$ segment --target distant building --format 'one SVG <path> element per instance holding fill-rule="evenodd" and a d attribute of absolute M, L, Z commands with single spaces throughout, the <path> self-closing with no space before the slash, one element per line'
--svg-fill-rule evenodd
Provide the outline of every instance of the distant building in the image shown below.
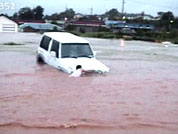
<path fill-rule="evenodd" d="M 0 32 L 18 32 L 18 23 L 7 16 L 2 14 L 0 14 Z"/>
<path fill-rule="evenodd" d="M 62 28 L 58 26 L 53 24 L 43 23 L 25 23 L 21 25 L 20 26 L 20 31 L 23 32 L 41 32 L 56 31 L 61 31 L 62 29 Z"/>
<path fill-rule="evenodd" d="M 154 30 L 155 29 L 153 25 L 147 24 L 138 24 L 130 23 L 126 23 L 124 24 L 118 24 L 113 27 L 118 28 L 128 28 L 136 30 L 140 29 L 149 31 L 150 30 Z"/>
<path fill-rule="evenodd" d="M 25 23 L 45 23 L 45 20 L 17 20 L 18 24 L 21 25 Z"/>
<path fill-rule="evenodd" d="M 144 15 L 140 14 L 127 14 L 126 17 L 128 20 L 132 20 L 142 18 L 144 20 L 156 20 L 155 17 L 151 16 L 152 15 L 142 14 Z"/>
<path fill-rule="evenodd" d="M 115 31 L 117 31 L 123 29 L 131 29 L 132 31 L 132 29 L 136 31 L 139 29 L 147 31 L 153 30 L 156 28 L 152 25 L 148 24 L 143 24 L 131 23 L 127 23 L 124 21 L 106 21 L 105 24 L 109 27 Z"/>
<path fill-rule="evenodd" d="M 88 32 L 98 32 L 100 28 L 107 28 L 104 22 L 102 21 L 75 21 L 67 25 L 72 27 L 72 30 L 79 32 L 85 33 Z"/>
<path fill-rule="evenodd" d="M 119 21 L 111 20 L 106 20 L 105 23 L 107 26 L 112 26 L 120 24 L 125 24 L 127 22 L 123 21 Z"/>
<path fill-rule="evenodd" d="M 153 16 L 149 15 L 144 15 L 143 18 L 143 20 L 155 20 L 155 18 Z"/>
<path fill-rule="evenodd" d="M 79 19 L 83 17 L 84 17 L 84 15 L 79 13 L 77 13 L 74 17 L 74 19 Z"/>
<path fill-rule="evenodd" d="M 60 26 L 60 27 L 65 28 L 65 25 L 66 21 L 64 20 L 47 20 L 46 18 L 45 22 L 48 23 L 54 24 Z"/>

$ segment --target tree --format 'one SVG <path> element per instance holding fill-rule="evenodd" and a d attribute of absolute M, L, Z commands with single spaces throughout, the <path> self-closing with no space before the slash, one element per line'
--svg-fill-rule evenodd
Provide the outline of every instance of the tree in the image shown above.
<path fill-rule="evenodd" d="M 169 12 L 164 13 L 161 18 L 161 20 L 168 20 L 166 21 L 174 20 L 174 16 L 172 12 L 168 11 Z"/>
<path fill-rule="evenodd" d="M 12 19 L 13 19 L 17 20 L 19 17 L 17 12 L 15 12 L 12 17 Z"/>
<path fill-rule="evenodd" d="M 14 13 L 12 17 L 13 19 L 28 20 L 39 20 L 43 19 L 44 14 L 43 16 L 43 14 L 44 10 L 45 9 L 40 6 L 35 7 L 37 8 L 31 9 L 30 7 L 26 7 L 22 8 L 17 12 Z"/>
<path fill-rule="evenodd" d="M 161 17 L 164 13 L 165 12 L 158 12 L 157 15 Z"/>
<path fill-rule="evenodd" d="M 174 17 L 173 27 L 176 29 L 178 29 L 178 17 L 176 17 L 175 19 Z"/>
<path fill-rule="evenodd" d="M 71 18 L 72 20 L 75 14 L 75 11 L 72 9 L 66 9 L 65 11 L 60 13 L 59 15 L 59 19 L 63 19 L 64 20 L 66 18 L 70 20 Z"/>
<path fill-rule="evenodd" d="M 171 23 L 173 22 L 174 18 L 174 16 L 172 12 L 168 11 L 168 12 L 163 13 L 160 20 L 162 27 L 164 28 L 168 31 L 169 31 L 171 27 Z"/>
<path fill-rule="evenodd" d="M 120 16 L 121 18 L 121 15 L 118 10 L 113 8 L 114 9 L 112 9 L 105 13 L 106 16 L 108 16 L 109 20 L 118 20 L 119 18 Z"/>
<path fill-rule="evenodd" d="M 26 7 L 22 8 L 18 11 L 19 19 L 24 20 L 32 20 L 33 19 L 33 15 L 32 11 L 30 7 Z"/>
<path fill-rule="evenodd" d="M 47 15 L 43 18 L 50 20 L 58 20 L 59 18 L 59 14 L 58 13 L 54 13 L 51 15 Z"/>
<path fill-rule="evenodd" d="M 40 7 L 42 6 L 38 6 L 32 10 L 33 15 L 33 19 L 37 20 L 41 20 L 42 19 L 44 15 L 43 16 L 44 8 Z"/>

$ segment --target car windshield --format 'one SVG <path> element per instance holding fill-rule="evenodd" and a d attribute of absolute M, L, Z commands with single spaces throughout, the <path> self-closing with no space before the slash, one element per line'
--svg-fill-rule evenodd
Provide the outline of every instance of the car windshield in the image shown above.
<path fill-rule="evenodd" d="M 93 56 L 92 50 L 91 49 L 88 43 L 63 43 L 62 46 L 62 51 L 61 55 L 62 53 L 62 58 L 66 58 L 69 57 L 73 58 L 84 57 L 92 58 Z"/>

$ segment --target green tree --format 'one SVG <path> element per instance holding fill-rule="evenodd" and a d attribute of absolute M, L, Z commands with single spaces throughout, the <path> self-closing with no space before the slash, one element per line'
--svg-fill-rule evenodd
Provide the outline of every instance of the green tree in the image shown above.
<path fill-rule="evenodd" d="M 51 15 L 47 15 L 44 17 L 45 19 L 54 20 L 58 20 L 59 18 L 59 14 L 58 13 L 54 13 Z"/>
<path fill-rule="evenodd" d="M 64 20 L 66 18 L 69 20 L 73 19 L 74 15 L 75 15 L 75 11 L 72 9 L 66 9 L 65 11 L 60 13 L 59 15 L 59 19 L 63 19 Z"/>
<path fill-rule="evenodd" d="M 163 13 L 163 15 L 162 15 L 160 20 L 162 27 L 168 31 L 170 31 L 171 26 L 173 21 L 174 21 L 174 16 L 172 12 L 168 11 L 168 12 Z"/>
<path fill-rule="evenodd" d="M 32 10 L 33 15 L 33 19 L 38 20 L 44 19 L 43 18 L 44 14 L 43 16 L 44 8 L 40 7 L 42 6 L 38 6 Z"/>
<path fill-rule="evenodd" d="M 178 29 L 178 17 L 176 17 L 175 19 L 174 17 L 173 28 Z"/>
<path fill-rule="evenodd" d="M 112 9 L 105 13 L 106 16 L 108 16 L 108 19 L 111 20 L 118 20 L 119 18 L 120 16 L 121 18 L 121 15 L 118 10 L 113 8 L 114 9 Z"/>
<path fill-rule="evenodd" d="M 161 17 L 164 13 L 165 12 L 157 12 L 157 15 Z"/>
<path fill-rule="evenodd" d="M 32 20 L 33 19 L 33 15 L 32 11 L 30 7 L 26 7 L 22 8 L 18 11 L 19 19 L 24 20 Z"/>
<path fill-rule="evenodd" d="M 15 12 L 12 17 L 12 19 L 16 19 L 15 20 L 19 19 L 19 16 L 17 12 Z"/>

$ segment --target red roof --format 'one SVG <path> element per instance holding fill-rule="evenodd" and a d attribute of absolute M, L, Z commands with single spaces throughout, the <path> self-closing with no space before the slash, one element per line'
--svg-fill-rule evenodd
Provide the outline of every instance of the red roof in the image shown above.
<path fill-rule="evenodd" d="M 104 25 L 106 24 L 102 21 L 76 21 L 72 23 L 75 25 Z"/>
<path fill-rule="evenodd" d="M 17 20 L 17 21 L 19 24 L 30 23 L 45 23 L 45 20 Z"/>

